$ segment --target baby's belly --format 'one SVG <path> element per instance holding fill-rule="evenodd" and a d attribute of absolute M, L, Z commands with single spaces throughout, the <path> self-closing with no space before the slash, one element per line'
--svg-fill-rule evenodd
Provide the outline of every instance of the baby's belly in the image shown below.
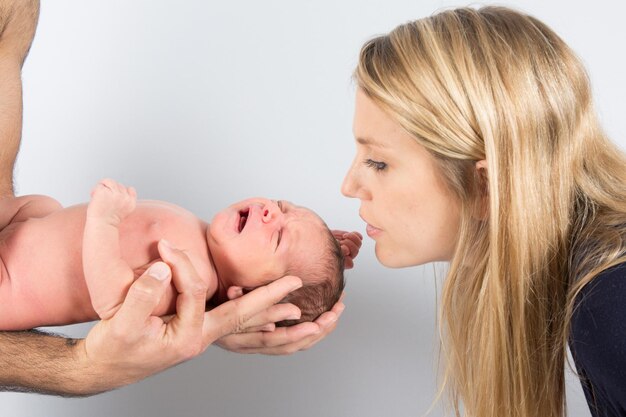
<path fill-rule="evenodd" d="M 20 324 L 16 329 L 20 329 L 49 325 L 61 325 L 99 319 L 92 306 L 82 267 L 82 241 L 86 211 L 86 205 L 78 205 L 63 209 L 41 219 L 32 219 L 11 225 L 0 232 L 0 257 L 4 262 L 9 279 L 0 283 L 0 303 L 10 300 L 13 305 L 14 317 Z M 136 209 L 120 226 L 120 249 L 122 258 L 135 272 L 135 277 L 141 275 L 148 264 L 160 259 L 156 245 L 159 239 L 166 238 L 182 249 L 186 249 L 201 276 L 207 274 L 208 254 L 204 248 L 205 242 L 201 228 L 190 218 L 186 219 L 177 212 L 152 204 L 143 204 L 139 202 Z M 171 313 L 176 292 L 172 286 L 163 298 L 159 308 L 158 314 Z M 212 294 L 217 286 L 216 277 L 209 277 Z"/>
<path fill-rule="evenodd" d="M 15 322 L 20 324 L 17 328 L 29 328 L 47 325 L 58 325 L 92 320 L 96 318 L 90 299 L 82 271 L 82 227 L 84 220 L 77 225 L 65 224 L 63 230 L 57 230 L 42 219 L 30 219 L 26 221 L 10 225 L 0 233 L 0 256 L 3 260 L 8 277 L 0 286 L 0 300 L 5 304 L 11 302 Z"/>

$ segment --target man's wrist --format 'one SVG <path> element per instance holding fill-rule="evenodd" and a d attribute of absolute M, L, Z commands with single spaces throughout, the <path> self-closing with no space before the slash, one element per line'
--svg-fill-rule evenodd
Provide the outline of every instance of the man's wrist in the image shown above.
<path fill-rule="evenodd" d="M 69 360 L 68 373 L 63 390 L 71 396 L 88 396 L 100 393 L 108 390 L 104 385 L 107 381 L 100 369 L 92 363 L 86 353 L 85 346 L 85 339 L 66 339 L 66 345 L 68 348 L 68 356 Z"/>

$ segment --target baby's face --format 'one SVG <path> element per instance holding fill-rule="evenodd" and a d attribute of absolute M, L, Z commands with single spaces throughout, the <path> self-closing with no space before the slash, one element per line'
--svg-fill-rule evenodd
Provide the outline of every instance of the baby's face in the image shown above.
<path fill-rule="evenodd" d="M 266 284 L 285 275 L 287 271 L 303 270 L 309 263 L 317 261 L 328 246 L 328 233 L 324 222 L 312 211 L 285 201 L 278 201 L 261 198 L 251 198 L 232 205 L 215 215 L 207 231 L 207 242 L 220 279 L 227 286 L 239 286 L 245 288 L 252 288 Z"/>

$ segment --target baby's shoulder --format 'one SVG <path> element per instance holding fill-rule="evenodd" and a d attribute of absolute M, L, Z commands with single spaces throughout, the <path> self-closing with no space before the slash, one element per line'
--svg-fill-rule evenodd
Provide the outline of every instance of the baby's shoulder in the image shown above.
<path fill-rule="evenodd" d="M 10 224 L 22 222 L 31 218 L 39 218 L 44 217 L 63 208 L 61 204 L 56 200 L 48 196 L 42 195 L 25 195 L 25 196 L 6 198 L 0 201 L 0 228 L 3 228 Z"/>

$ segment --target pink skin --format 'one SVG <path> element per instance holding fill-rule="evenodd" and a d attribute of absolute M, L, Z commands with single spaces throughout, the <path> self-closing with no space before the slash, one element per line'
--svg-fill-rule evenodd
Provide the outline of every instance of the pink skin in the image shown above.
<path fill-rule="evenodd" d="M 435 261 L 449 261 L 453 255 L 459 227 L 460 206 L 458 201 L 447 188 L 434 157 L 422 145 L 370 99 L 362 90 L 357 89 L 353 130 L 357 144 L 357 154 L 344 180 L 341 192 L 346 196 L 360 199 L 361 204 L 359 215 L 367 223 L 366 232 L 376 243 L 376 256 L 383 265 L 390 267 L 402 267 L 418 265 Z"/>
<path fill-rule="evenodd" d="M 306 269 L 305 260 L 320 257 L 315 254 L 327 249 L 325 226 L 322 220 L 310 210 L 297 206 L 285 201 L 280 202 L 263 198 L 251 198 L 235 204 L 216 214 L 207 229 L 207 241 L 220 283 L 216 296 L 220 299 L 231 298 L 246 291 L 268 283 L 297 269 Z"/>

